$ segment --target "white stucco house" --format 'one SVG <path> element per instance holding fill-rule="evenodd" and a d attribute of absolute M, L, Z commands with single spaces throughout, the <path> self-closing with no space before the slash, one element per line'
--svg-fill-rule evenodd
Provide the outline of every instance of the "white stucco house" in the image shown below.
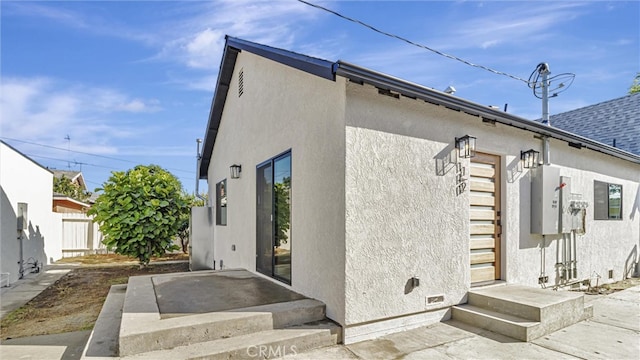
<path fill-rule="evenodd" d="M 562 286 L 599 276 L 599 282 L 610 282 L 628 276 L 637 262 L 640 242 L 640 156 L 555 128 L 343 61 L 331 62 L 230 37 L 227 37 L 199 164 L 199 177 L 208 181 L 211 212 L 209 229 L 211 268 L 245 268 L 302 294 L 325 302 L 328 316 L 343 327 L 345 344 L 447 319 L 450 307 L 463 302 L 471 287 L 497 282 L 549 287 Z M 530 163 L 530 156 L 541 156 Z"/>
<path fill-rule="evenodd" d="M 0 273 L 2 273 L 2 286 L 6 286 L 18 280 L 23 275 L 37 270 L 35 264 L 39 266 L 50 263 L 62 257 L 61 240 L 60 242 L 61 223 L 52 210 L 53 176 L 52 172 L 4 142 L 0 140 L 0 225 Z"/>

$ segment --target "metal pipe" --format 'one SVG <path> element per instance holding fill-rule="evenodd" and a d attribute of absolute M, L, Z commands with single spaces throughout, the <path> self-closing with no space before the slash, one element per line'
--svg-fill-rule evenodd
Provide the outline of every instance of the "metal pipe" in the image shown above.
<path fill-rule="evenodd" d="M 542 77 L 542 83 L 541 87 L 542 93 L 542 123 L 546 125 L 551 126 L 549 119 L 548 98 L 549 87 L 548 76 L 550 73 L 548 64 L 544 63 L 541 63 L 538 68 L 539 73 Z"/>
<path fill-rule="evenodd" d="M 568 273 L 568 278 L 571 279 L 573 278 L 573 270 L 572 272 L 573 266 L 573 255 L 571 237 L 571 233 L 569 233 L 568 235 L 567 233 L 568 247 L 568 269 L 569 275 Z"/>
<path fill-rule="evenodd" d="M 202 142 L 202 139 L 198 138 L 197 140 L 196 138 L 197 146 L 196 162 L 195 191 L 195 196 L 200 199 L 204 201 L 205 201 L 205 205 L 207 203 L 207 199 L 199 194 L 199 184 L 200 180 L 199 175 L 200 165 L 201 155 L 200 146 Z"/>
<path fill-rule="evenodd" d="M 19 265 L 19 279 L 22 279 L 24 275 L 25 270 L 24 267 L 24 258 L 23 241 L 22 230 L 18 230 L 18 234 L 17 239 L 18 239 L 20 243 L 19 248 L 19 257 L 20 259 L 18 263 Z"/>
<path fill-rule="evenodd" d="M 543 145 L 543 160 L 545 165 L 550 165 L 550 149 L 549 138 L 548 136 L 544 136 L 542 137 Z"/>
<path fill-rule="evenodd" d="M 577 278 L 577 237 L 575 231 L 576 230 L 572 230 L 572 234 L 573 250 L 574 257 L 573 262 L 573 277 L 576 278 Z"/>

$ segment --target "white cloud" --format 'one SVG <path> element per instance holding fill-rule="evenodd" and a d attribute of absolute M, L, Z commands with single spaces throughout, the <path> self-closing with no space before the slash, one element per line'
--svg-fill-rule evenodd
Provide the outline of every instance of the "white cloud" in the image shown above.
<path fill-rule="evenodd" d="M 557 26 L 562 25 L 581 15 L 578 9 L 586 4 L 563 2 L 544 2 L 538 3 L 524 2 L 520 4 L 516 2 L 509 6 L 488 16 L 483 12 L 481 17 L 475 18 L 471 17 L 467 20 L 461 19 L 447 37 L 444 33 L 445 38 L 439 40 L 442 49 L 448 48 L 453 49 L 458 48 L 488 48 L 503 45 L 526 45 L 532 41 L 539 41 L 548 37 L 550 32 L 556 31 Z"/>
<path fill-rule="evenodd" d="M 210 28 L 208 28 L 197 34 L 184 46 L 186 50 L 187 57 L 186 61 L 188 66 L 196 68 L 202 68 L 206 69 L 211 67 L 217 54 L 219 54 L 222 47 L 224 35 L 221 31 L 215 31 Z"/>
<path fill-rule="evenodd" d="M 197 2 L 189 4 L 192 16 L 182 17 L 180 23 L 167 24 L 167 28 L 172 30 L 159 35 L 165 39 L 160 51 L 153 59 L 163 59 L 181 62 L 191 68 L 216 71 L 223 48 L 224 36 L 228 35 L 283 48 L 289 47 L 294 43 L 296 31 L 314 17 L 320 15 L 317 11 L 294 1 L 272 1 L 222 0 L 207 2 Z M 179 11 L 186 12 L 182 3 Z"/>
<path fill-rule="evenodd" d="M 63 138 L 68 134 L 72 139 L 76 150 L 94 153 L 109 154 L 116 153 L 118 149 L 110 145 L 112 139 L 132 136 L 136 133 L 125 123 L 119 120 L 119 114 L 151 112 L 161 110 L 159 101 L 151 99 L 147 101 L 130 97 L 115 90 L 89 87 L 82 85 L 70 85 L 48 78 L 18 78 L 4 77 L 1 85 L 0 114 L 3 120 L 0 125 L 0 133 L 6 137 L 54 146 L 64 146 L 65 142 Z"/>

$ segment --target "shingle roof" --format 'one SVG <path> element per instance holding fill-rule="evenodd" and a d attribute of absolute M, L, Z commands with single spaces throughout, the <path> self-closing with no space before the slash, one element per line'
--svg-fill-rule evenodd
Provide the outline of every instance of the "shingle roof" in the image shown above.
<path fill-rule="evenodd" d="M 52 170 L 53 173 L 56 178 L 62 178 L 63 176 L 67 178 L 72 180 L 79 175 L 80 175 L 81 172 L 77 171 L 61 170 Z"/>
<path fill-rule="evenodd" d="M 640 92 L 596 104 L 551 116 L 550 121 L 552 126 L 568 131 L 635 154 L 640 155 Z"/>

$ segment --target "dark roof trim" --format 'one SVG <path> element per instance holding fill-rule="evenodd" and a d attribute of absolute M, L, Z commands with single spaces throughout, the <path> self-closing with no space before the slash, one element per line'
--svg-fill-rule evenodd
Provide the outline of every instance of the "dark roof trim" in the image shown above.
<path fill-rule="evenodd" d="M 206 179 L 214 145 L 225 104 L 238 53 L 242 51 L 247 51 L 260 56 L 314 75 L 334 81 L 335 75 L 332 62 L 296 53 L 289 51 L 255 43 L 233 37 L 227 36 L 218 76 L 215 92 L 210 111 L 208 123 L 202 150 L 202 155 L 199 161 L 199 179 Z"/>
<path fill-rule="evenodd" d="M 199 165 L 199 179 L 206 179 L 213 149 L 225 104 L 238 53 L 242 51 L 247 51 L 282 64 L 334 81 L 336 75 L 342 76 L 354 81 L 370 84 L 380 88 L 394 91 L 406 96 L 419 99 L 455 110 L 462 111 L 482 118 L 492 122 L 497 122 L 574 144 L 635 163 L 640 164 L 640 156 L 625 151 L 554 127 L 549 126 L 466 100 L 426 87 L 342 61 L 334 63 L 328 61 L 227 36 L 210 113 Z"/>
<path fill-rule="evenodd" d="M 579 143 L 583 148 L 587 148 L 636 163 L 640 164 L 640 156 L 607 145 L 554 127 L 549 126 L 482 105 L 413 83 L 339 60 L 334 67 L 336 74 L 358 82 L 363 82 L 381 88 L 397 92 L 407 96 L 442 105 L 448 108 L 461 111 L 507 125 L 516 127 L 570 143 Z"/>
<path fill-rule="evenodd" d="M 333 62 L 281 49 L 255 43 L 240 39 L 226 36 L 226 45 L 240 50 L 244 50 L 260 56 L 292 67 L 329 80 L 335 80 L 335 75 L 333 69 Z"/>
<path fill-rule="evenodd" d="M 30 161 L 36 165 L 49 172 L 53 175 L 53 171 L 42 165 L 37 162 L 21 152 L 12 146 L 5 142 L 1 140 L 0 141 L 0 142 L 20 155 Z"/>

